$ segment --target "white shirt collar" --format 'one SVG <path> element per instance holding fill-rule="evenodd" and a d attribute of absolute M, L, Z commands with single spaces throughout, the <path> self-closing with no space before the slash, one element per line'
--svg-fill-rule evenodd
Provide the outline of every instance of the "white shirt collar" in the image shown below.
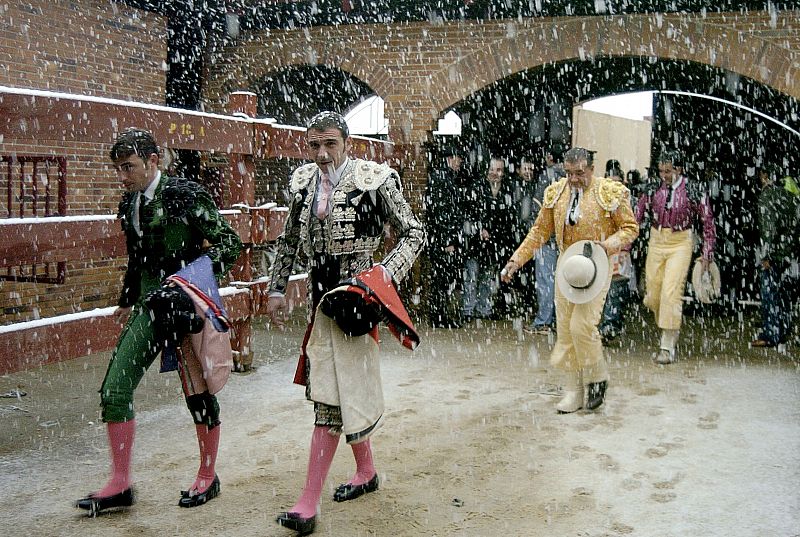
<path fill-rule="evenodd" d="M 333 174 L 329 174 L 330 181 L 333 187 L 337 186 L 345 169 L 349 162 L 349 157 L 345 157 L 345 158 L 341 165 L 333 171 Z M 328 170 L 320 170 L 322 173 Z"/>
<path fill-rule="evenodd" d="M 161 175 L 161 171 L 159 169 L 155 177 L 143 192 L 145 198 L 145 202 L 148 202 L 152 200 L 154 196 L 160 180 Z"/>

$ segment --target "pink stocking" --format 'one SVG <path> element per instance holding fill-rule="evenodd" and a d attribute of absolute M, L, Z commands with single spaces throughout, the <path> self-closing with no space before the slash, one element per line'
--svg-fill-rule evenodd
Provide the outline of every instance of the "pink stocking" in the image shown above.
<path fill-rule="evenodd" d="M 215 464 L 217 456 L 220 437 L 220 425 L 218 424 L 210 430 L 206 424 L 196 424 L 196 430 L 200 453 L 200 465 L 195 482 L 190 489 L 190 494 L 201 493 L 205 492 L 210 486 L 215 476 Z"/>
<path fill-rule="evenodd" d="M 301 518 L 309 518 L 316 515 L 317 506 L 320 500 L 323 485 L 328 473 L 339 442 L 339 435 L 330 434 L 330 427 L 315 426 L 312 436 L 310 449 L 306 483 L 301 496 L 289 512 L 297 513 Z"/>
<path fill-rule="evenodd" d="M 100 490 L 92 495 L 98 498 L 105 498 L 122 492 L 130 487 L 130 470 L 133 444 L 135 433 L 135 419 L 124 422 L 107 422 L 107 430 L 111 460 L 111 477 L 105 486 Z"/>
<path fill-rule="evenodd" d="M 365 441 L 351 445 L 352 450 L 356 463 L 356 473 L 349 483 L 353 485 L 360 485 L 368 482 L 376 475 L 371 448 L 370 439 L 365 440 Z"/>

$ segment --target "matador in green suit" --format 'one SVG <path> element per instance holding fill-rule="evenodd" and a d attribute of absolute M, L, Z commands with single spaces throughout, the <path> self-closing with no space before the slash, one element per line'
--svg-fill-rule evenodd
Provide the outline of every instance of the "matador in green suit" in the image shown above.
<path fill-rule="evenodd" d="M 107 509 L 131 506 L 135 501 L 130 478 L 130 468 L 135 428 L 133 394 L 145 372 L 163 348 L 156 338 L 152 313 L 145 304 L 147 294 L 160 288 L 164 280 L 202 255 L 211 258 L 214 275 L 219 281 L 235 262 L 242 247 L 239 237 L 223 218 L 208 192 L 196 183 L 182 178 L 167 177 L 159 171 L 159 148 L 150 132 L 130 128 L 119 135 L 110 153 L 118 177 L 126 191 L 119 206 L 119 216 L 126 239 L 128 261 L 122 292 L 114 315 L 124 326 L 112 355 L 100 392 L 102 417 L 107 426 L 111 456 L 111 477 L 104 487 L 77 502 L 77 507 L 89 510 L 91 514 Z M 201 455 L 200 467 L 194 484 L 180 496 L 179 505 L 192 508 L 217 496 L 220 487 L 214 469 L 219 442 L 219 406 L 215 396 L 206 391 L 200 394 L 186 394 L 186 401 L 195 423 Z"/>

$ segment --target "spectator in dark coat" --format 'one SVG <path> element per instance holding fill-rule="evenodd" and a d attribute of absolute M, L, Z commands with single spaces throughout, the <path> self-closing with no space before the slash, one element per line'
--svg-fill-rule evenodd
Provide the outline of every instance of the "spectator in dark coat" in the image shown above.
<path fill-rule="evenodd" d="M 758 200 L 758 223 L 761 242 L 760 255 L 760 281 L 762 328 L 757 338 L 750 344 L 754 347 L 772 347 L 786 342 L 791 331 L 792 296 L 789 290 L 797 288 L 798 254 L 799 245 L 795 227 L 797 221 L 799 196 L 792 191 L 798 188 L 791 177 L 782 178 L 777 167 L 760 168 L 758 175 L 762 185 L 762 190 Z"/>
<path fill-rule="evenodd" d="M 499 273 L 503 260 L 507 258 L 513 248 L 514 226 L 513 189 L 509 181 L 505 180 L 505 161 L 498 157 L 492 157 L 485 178 L 478 180 L 472 192 L 474 203 L 474 233 L 471 238 L 465 263 L 464 288 L 464 316 L 469 319 L 473 317 L 488 318 L 495 316 L 495 301 L 500 288 Z"/>
<path fill-rule="evenodd" d="M 461 322 L 460 307 L 452 309 L 453 298 L 461 286 L 463 262 L 462 258 L 464 215 L 464 190 L 469 178 L 463 163 L 463 155 L 456 145 L 448 145 L 443 152 L 446 165 L 436 170 L 432 173 L 425 192 L 426 227 L 428 231 L 428 243 L 427 250 L 429 262 L 428 295 L 428 317 L 432 326 L 445 328 L 458 327 Z"/>

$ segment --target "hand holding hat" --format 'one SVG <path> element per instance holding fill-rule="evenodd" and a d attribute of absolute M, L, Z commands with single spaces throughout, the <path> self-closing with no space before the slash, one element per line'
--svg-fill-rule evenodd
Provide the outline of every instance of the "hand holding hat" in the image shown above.
<path fill-rule="evenodd" d="M 709 304 L 721 295 L 721 280 L 719 268 L 714 261 L 704 263 L 702 258 L 698 258 L 695 263 L 692 272 L 692 286 L 697 300 L 704 304 Z"/>
<path fill-rule="evenodd" d="M 597 296 L 607 284 L 610 272 L 610 263 L 604 247 L 599 243 L 587 240 L 583 240 L 575 243 L 562 253 L 559 259 L 556 271 L 556 282 L 563 295 L 571 302 L 575 304 L 583 304 L 589 302 Z"/>

